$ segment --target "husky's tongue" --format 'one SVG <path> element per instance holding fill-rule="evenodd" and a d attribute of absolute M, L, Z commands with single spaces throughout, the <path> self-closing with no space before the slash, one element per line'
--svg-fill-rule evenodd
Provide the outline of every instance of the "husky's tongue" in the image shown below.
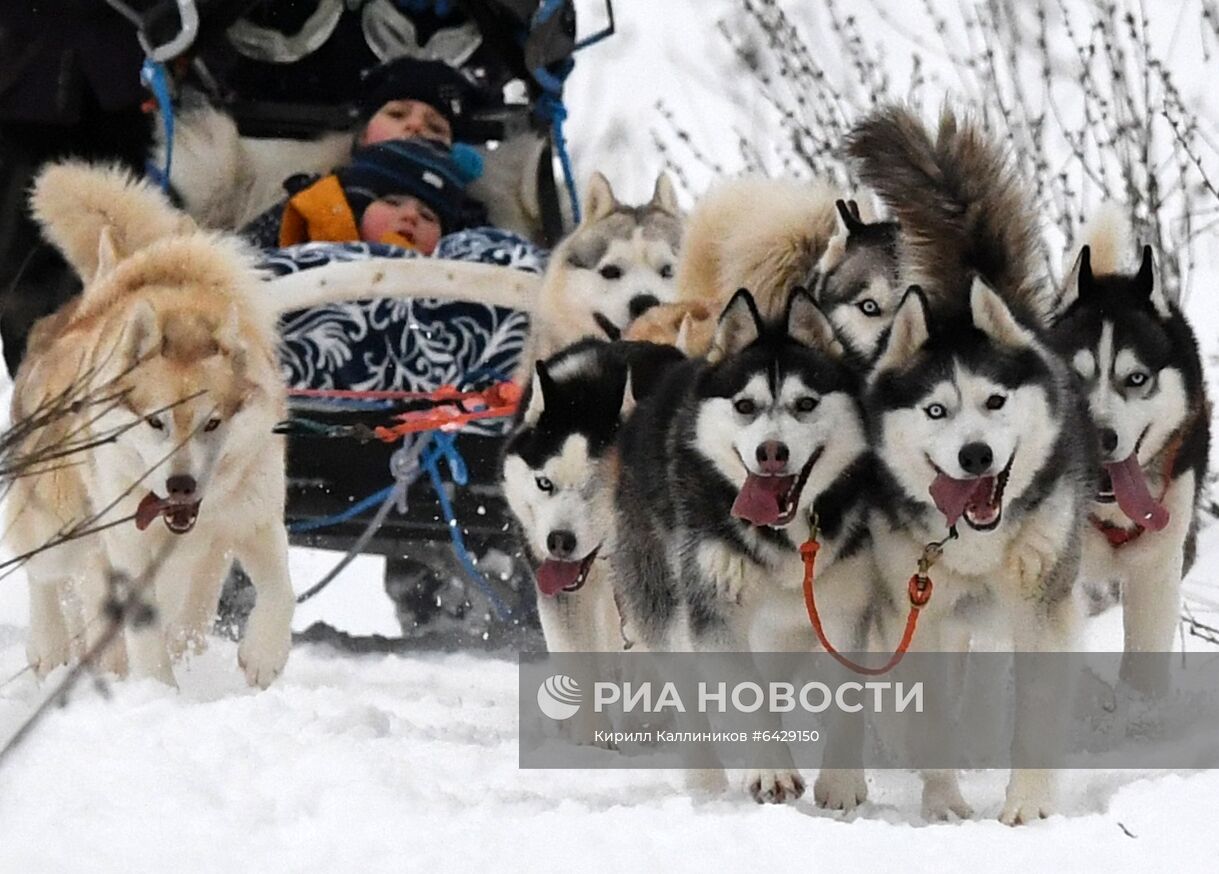
<path fill-rule="evenodd" d="M 1132 453 L 1130 457 L 1121 462 L 1108 463 L 1103 465 L 1111 478 L 1114 495 L 1123 513 L 1134 522 L 1147 529 L 1157 531 L 1165 527 L 1170 519 L 1170 515 L 1166 508 L 1154 499 L 1149 492 L 1143 472 L 1137 460 L 1136 454 Z"/>
<path fill-rule="evenodd" d="M 541 564 L 536 573 L 536 580 L 539 590 L 546 596 L 553 597 L 576 583 L 582 568 L 583 561 L 561 561 L 548 559 Z"/>
<path fill-rule="evenodd" d="M 796 476 L 765 476 L 749 473 L 734 502 L 731 512 L 733 516 L 747 521 L 756 526 L 772 525 L 780 519 L 785 508 L 782 505 L 784 496 L 790 491 L 795 481 Z"/>
<path fill-rule="evenodd" d="M 948 527 L 956 524 L 968 506 L 973 502 L 987 502 L 994 484 L 994 477 L 986 477 L 964 480 L 955 479 L 941 472 L 937 475 L 928 489 L 936 507 L 945 515 Z"/>

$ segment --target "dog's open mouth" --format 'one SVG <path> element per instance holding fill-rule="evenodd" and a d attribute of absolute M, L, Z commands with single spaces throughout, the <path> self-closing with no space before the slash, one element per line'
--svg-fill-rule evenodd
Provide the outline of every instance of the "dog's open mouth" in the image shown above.
<path fill-rule="evenodd" d="M 1002 502 L 1015 452 L 1006 465 L 999 474 L 966 479 L 958 479 L 948 476 L 932 464 L 937 474 L 928 490 L 936 506 L 945 517 L 949 527 L 954 526 L 962 517 L 971 528 L 981 531 L 993 530 L 999 524 L 1002 514 Z"/>
<path fill-rule="evenodd" d="M 1103 503 L 1117 502 L 1123 513 L 1133 522 L 1149 530 L 1156 531 L 1163 529 L 1170 519 L 1169 511 L 1151 495 L 1141 466 L 1137 460 L 1137 450 L 1123 461 L 1103 463 L 1101 481 L 1096 500 Z"/>
<path fill-rule="evenodd" d="M 579 590 L 585 583 L 593 562 L 599 550 L 599 546 L 582 559 L 573 561 L 562 561 L 554 559 L 545 559 L 538 568 L 535 575 L 538 588 L 543 595 L 553 597 L 562 592 L 574 592 Z"/>
<path fill-rule="evenodd" d="M 135 521 L 138 530 L 146 530 L 158 516 L 163 516 L 168 530 L 175 534 L 184 534 L 193 529 L 198 516 L 200 501 L 196 501 L 184 503 L 160 497 L 151 491 L 139 504 Z"/>
<path fill-rule="evenodd" d="M 734 517 L 742 519 L 756 526 L 783 527 L 791 523 L 796 515 L 800 496 L 814 465 L 822 453 L 824 447 L 818 447 L 797 475 L 762 475 L 747 471 L 747 476 L 733 504 L 731 512 Z"/>

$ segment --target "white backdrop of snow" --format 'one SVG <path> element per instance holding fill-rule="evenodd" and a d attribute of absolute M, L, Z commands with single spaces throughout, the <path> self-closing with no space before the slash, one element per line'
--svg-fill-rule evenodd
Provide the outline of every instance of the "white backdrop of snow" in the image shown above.
<path fill-rule="evenodd" d="M 1061 816 L 1018 830 L 994 823 L 1006 778 L 1002 772 L 968 773 L 963 783 L 978 820 L 919 829 L 919 782 L 913 774 L 888 772 L 872 775 L 870 800 L 858 815 L 845 818 L 817 810 L 808 799 L 785 807 L 757 807 L 740 796 L 693 800 L 673 772 L 518 770 L 515 658 L 467 655 L 353 656 L 318 646 L 297 646 L 282 680 L 261 695 L 246 689 L 236 666 L 235 645 L 218 639 L 207 652 L 179 668 L 178 692 L 144 681 L 112 685 L 108 696 L 85 683 L 62 710 L 54 711 L 0 773 L 0 871 L 285 871 L 430 870 L 573 871 L 785 868 L 941 871 L 1210 869 L 1219 847 L 1212 813 L 1219 801 L 1219 772 L 1078 772 L 1067 775 Z M 733 6 L 728 0 L 616 0 L 618 35 L 583 56 L 569 86 L 569 132 L 578 169 L 605 171 L 626 199 L 646 198 L 661 161 L 652 142 L 656 100 L 663 99 L 702 149 L 733 170 L 734 126 L 751 129 L 761 121 L 742 84 L 721 74 L 732 59 L 713 23 Z M 382 560 L 364 557 L 295 619 L 299 630 L 321 617 L 352 633 L 397 633 L 393 610 L 381 587 Z M 1148 7 L 1157 41 L 1172 40 L 1174 69 L 1190 99 L 1214 101 L 1214 69 L 1203 71 L 1197 28 L 1178 28 L 1200 16 L 1199 0 L 1160 0 Z M 27 610 L 24 580 L 18 573 L 0 582 L 0 683 L 23 668 Z M 1199 561 L 1187 581 L 1188 602 L 1201 619 L 1219 614 L 1219 532 L 1203 531 Z M 1219 251 L 1212 240 L 1188 309 L 1209 357 L 1219 339 L 1219 309 L 1212 304 Z M 40 687 L 28 675 L 0 688 L 0 741 L 16 729 L 59 675 Z M 300 591 L 329 567 L 335 555 L 293 549 L 295 587 Z M 1089 625 L 1086 644 L 1096 650 L 1120 648 L 1120 616 L 1112 610 Z M 912 46 L 867 11 L 859 11 L 865 26 L 887 32 L 897 71 Z M 885 3 L 886 11 L 914 34 L 924 27 L 918 3 Z M 1193 658 L 1212 658 L 1206 645 L 1186 637 Z M 590 30 L 599 0 L 580 0 Z M 818 10 L 810 3 L 800 11 L 815 20 Z M 696 187 L 710 181 L 692 168 Z"/>

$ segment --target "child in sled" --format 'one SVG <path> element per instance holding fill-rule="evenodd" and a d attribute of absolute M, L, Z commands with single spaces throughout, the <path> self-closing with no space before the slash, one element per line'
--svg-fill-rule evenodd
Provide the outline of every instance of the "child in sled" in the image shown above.
<path fill-rule="evenodd" d="M 479 167 L 461 162 L 449 148 L 427 139 L 390 139 L 355 148 L 351 163 L 322 178 L 297 176 L 284 182 L 290 197 L 252 222 L 241 233 L 261 248 L 282 247 L 308 242 L 367 242 L 392 244 L 431 255 L 443 235 L 483 223 L 482 206 L 465 195 L 465 186 L 477 176 Z"/>

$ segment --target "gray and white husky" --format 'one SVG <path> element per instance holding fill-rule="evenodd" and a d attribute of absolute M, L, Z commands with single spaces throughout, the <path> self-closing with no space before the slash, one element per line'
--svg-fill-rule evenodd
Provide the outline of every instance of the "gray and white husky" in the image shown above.
<path fill-rule="evenodd" d="M 865 404 L 880 480 L 870 524 L 882 588 L 887 590 L 877 642 L 891 652 L 905 623 L 907 582 L 926 543 L 943 538 L 951 526 L 959 533 L 933 572 L 935 595 L 925 608 L 910 651 L 959 651 L 981 630 L 1010 634 L 1015 651 L 1071 651 L 1075 642 L 1078 602 L 1072 594 L 1080 562 L 1083 528 L 1094 489 L 1094 442 L 1073 375 L 1044 339 L 1050 318 L 1049 296 L 1038 275 L 1039 237 L 1030 198 L 1001 151 L 980 127 L 945 111 L 933 136 L 909 110 L 893 107 L 877 111 L 854 128 L 848 143 L 864 181 L 877 191 L 901 225 L 902 281 L 914 287 L 905 295 L 869 380 Z M 1024 704 L 1015 717 L 1013 751 L 1055 741 L 1063 723 L 1053 705 L 1034 713 L 1027 701 L 1064 702 L 1070 689 L 1046 686 L 1058 679 L 1017 674 L 1017 696 Z M 1053 771 L 1013 769 L 1000 819 L 1010 824 L 1035 820 L 1054 811 L 1055 780 Z M 953 771 L 924 771 L 923 810 L 928 819 L 970 815 Z"/>
<path fill-rule="evenodd" d="M 1179 618 L 1181 578 L 1194 558 L 1198 500 L 1207 469 L 1210 413 L 1196 340 L 1181 311 L 1156 280 L 1151 249 L 1145 246 L 1137 271 L 1126 262 L 1133 249 L 1126 220 L 1111 209 L 1101 215 L 1069 275 L 1051 342 L 1082 380 L 1101 448 L 1100 482 L 1088 512 L 1089 525 L 1084 535 L 1083 579 L 1088 583 L 1119 584 L 1124 608 L 1124 654 L 1121 678 L 1143 694 L 1166 692 L 1172 637 Z"/>
<path fill-rule="evenodd" d="M 649 649 L 693 652 L 809 651 L 815 644 L 801 601 L 802 562 L 797 548 L 810 534 L 810 509 L 818 514 L 821 532 L 819 584 L 832 620 L 840 610 L 837 602 L 855 597 L 858 601 L 840 612 L 855 617 L 863 608 L 871 575 L 862 484 L 868 472 L 864 427 L 858 397 L 862 378 L 857 364 L 836 338 L 831 323 L 806 293 L 795 293 L 778 324 L 764 324 L 749 292 L 739 290 L 722 314 L 708 359 L 688 361 L 670 369 L 651 397 L 641 402 L 620 435 L 620 478 L 616 497 L 618 542 L 611 561 L 627 619 Z M 801 796 L 805 784 L 784 750 L 773 767 L 746 773 L 746 786 L 757 801 L 780 802 Z"/>
<path fill-rule="evenodd" d="M 584 340 L 537 364 L 532 382 L 521 402 L 518 418 L 506 444 L 502 468 L 502 489 L 519 525 L 523 546 L 535 569 L 539 614 L 549 652 L 605 652 L 623 649 L 623 631 L 607 567 L 614 540 L 613 494 L 618 460 L 616 442 L 622 420 L 633 410 L 636 396 L 646 397 L 663 370 L 684 358 L 675 348 L 647 343 Z"/>
<path fill-rule="evenodd" d="M 838 199 L 835 204 L 838 219 L 836 232 L 830 239 L 817 264 L 809 285 L 816 301 L 833 324 L 843 342 L 868 359 L 874 357 L 900 303 L 904 289 L 900 286 L 898 251 L 899 224 L 891 219 L 865 220 L 856 201 Z"/>
<path fill-rule="evenodd" d="M 291 274 L 267 283 L 268 303 L 278 312 L 350 300 L 430 297 L 500 306 L 530 313 L 530 333 L 515 376 L 522 385 L 531 379 L 534 364 L 585 337 L 617 340 L 635 319 L 654 305 L 676 299 L 675 271 L 684 222 L 671 181 L 664 173 L 658 175 L 651 199 L 637 206 L 619 201 L 605 176 L 594 172 L 586 191 L 581 221 L 552 252 L 544 276 L 496 265 L 431 258 L 381 259 L 336 263 Z"/>

